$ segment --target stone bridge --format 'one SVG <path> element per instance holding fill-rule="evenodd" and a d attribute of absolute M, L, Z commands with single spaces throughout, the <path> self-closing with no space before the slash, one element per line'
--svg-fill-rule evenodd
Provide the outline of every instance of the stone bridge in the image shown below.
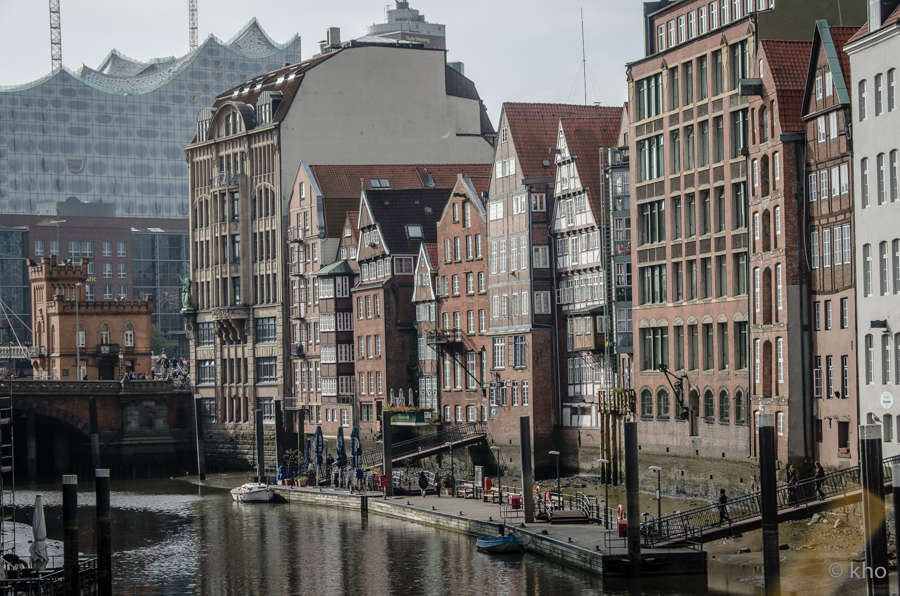
<path fill-rule="evenodd" d="M 167 474 L 196 467 L 193 437 L 193 400 L 189 388 L 176 388 L 172 380 L 121 381 L 62 381 L 15 379 L 0 382 L 0 395 L 11 395 L 16 429 L 16 453 L 26 453 L 26 459 L 17 458 L 17 466 L 25 463 L 30 477 L 39 469 L 43 472 L 54 471 L 78 471 L 89 476 L 92 463 L 90 445 L 90 416 L 89 397 L 96 399 L 102 465 L 122 475 L 138 476 Z M 25 437 L 24 445 L 19 445 L 20 437 Z"/>

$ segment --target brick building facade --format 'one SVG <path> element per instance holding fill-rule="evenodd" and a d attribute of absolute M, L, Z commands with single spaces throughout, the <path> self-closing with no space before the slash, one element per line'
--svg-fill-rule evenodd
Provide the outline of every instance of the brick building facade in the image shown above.
<path fill-rule="evenodd" d="M 35 378 L 79 380 L 116 380 L 129 373 L 151 375 L 151 317 L 155 298 L 151 295 L 144 300 L 85 301 L 86 261 L 82 260 L 76 265 L 58 264 L 56 256 L 42 257 L 40 264 L 29 266 L 34 318 L 32 361 Z"/>

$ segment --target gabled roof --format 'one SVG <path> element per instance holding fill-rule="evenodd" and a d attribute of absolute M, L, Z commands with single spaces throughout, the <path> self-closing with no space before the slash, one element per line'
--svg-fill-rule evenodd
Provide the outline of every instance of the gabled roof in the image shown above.
<path fill-rule="evenodd" d="M 436 243 L 431 243 L 425 242 L 423 245 L 428 254 L 428 266 L 433 272 L 437 268 L 432 264 L 437 263 L 438 253 L 438 248 Z"/>
<path fill-rule="evenodd" d="M 358 221 L 359 219 L 359 211 L 347 211 L 346 214 L 347 217 L 346 220 L 352 231 L 353 236 L 357 241 L 359 237 Z M 358 198 L 353 201 L 358 203 Z"/>
<path fill-rule="evenodd" d="M 837 100 L 840 105 L 849 106 L 851 101 L 848 87 L 850 71 L 849 66 L 849 57 L 843 50 L 843 46 L 856 30 L 856 27 L 829 27 L 826 20 L 817 20 L 811 47 L 806 81 L 802 106 L 804 116 L 808 115 L 814 89 L 820 49 L 824 52 L 831 73 Z"/>
<path fill-rule="evenodd" d="M 555 147 L 560 118 L 612 117 L 620 119 L 622 107 L 585 106 L 566 104 L 521 103 L 505 102 L 503 108 L 516 151 L 517 158 L 524 178 L 528 179 L 552 177 L 554 173 L 552 166 L 543 166 L 543 160 L 550 160 L 549 149 Z"/>
<path fill-rule="evenodd" d="M 809 66 L 812 41 L 772 40 L 760 40 L 761 48 L 766 57 L 766 62 L 774 83 L 777 103 L 778 107 L 777 111 L 782 131 L 791 131 L 798 132 L 805 131 L 805 126 L 802 121 L 803 99 Z"/>
<path fill-rule="evenodd" d="M 437 242 L 437 232 L 436 225 L 451 194 L 453 188 L 397 189 L 371 189 L 364 191 L 363 196 L 374 221 L 378 226 L 382 242 L 391 254 L 397 255 L 417 253 L 422 242 L 433 243 Z M 406 225 L 421 225 L 423 234 L 423 238 L 408 238 Z"/>
<path fill-rule="evenodd" d="M 318 270 L 318 271 L 313 274 L 317 276 L 342 275 L 350 275 L 354 273 L 352 268 L 346 259 L 340 260 L 330 264 Z"/>
<path fill-rule="evenodd" d="M 863 26 L 859 28 L 855 34 L 846 42 L 848 43 L 852 43 L 865 36 L 869 33 L 868 22 L 866 22 Z M 883 28 L 889 25 L 900 21 L 900 7 L 899 5 L 887 19 L 886 19 L 881 28 Z"/>
<path fill-rule="evenodd" d="M 337 198 L 351 198 L 358 202 L 360 191 L 372 189 L 371 179 L 387 179 L 391 189 L 445 188 L 454 186 L 458 174 L 465 173 L 471 177 L 476 188 L 480 192 L 487 191 L 490 178 L 491 164 L 390 164 L 386 165 L 315 165 L 310 167 L 316 183 L 327 201 Z"/>
<path fill-rule="evenodd" d="M 600 172 L 599 153 L 600 149 L 606 147 L 613 147 L 617 145 L 622 117 L 621 119 L 621 107 L 619 115 L 597 118 L 561 118 L 560 122 L 565 138 L 569 154 L 578 158 L 575 162 L 582 186 L 590 189 L 588 194 L 595 214 L 599 214 L 602 181 Z"/>

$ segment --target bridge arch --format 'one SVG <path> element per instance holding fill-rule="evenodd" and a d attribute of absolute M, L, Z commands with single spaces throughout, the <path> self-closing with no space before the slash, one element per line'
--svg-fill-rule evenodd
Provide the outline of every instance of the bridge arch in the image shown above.
<path fill-rule="evenodd" d="M 42 416 L 59 422 L 77 431 L 86 437 L 90 435 L 90 423 L 77 415 L 69 411 L 36 401 L 13 398 L 12 405 L 14 410 L 24 410 L 33 406 L 36 415 Z"/>

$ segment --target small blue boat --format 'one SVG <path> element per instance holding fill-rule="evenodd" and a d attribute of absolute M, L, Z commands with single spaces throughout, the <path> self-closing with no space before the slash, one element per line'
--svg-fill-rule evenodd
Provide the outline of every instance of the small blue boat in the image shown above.
<path fill-rule="evenodd" d="M 499 536 L 488 538 L 477 538 L 476 545 L 479 551 L 490 553 L 522 553 L 527 549 L 521 539 L 517 536 Z"/>

